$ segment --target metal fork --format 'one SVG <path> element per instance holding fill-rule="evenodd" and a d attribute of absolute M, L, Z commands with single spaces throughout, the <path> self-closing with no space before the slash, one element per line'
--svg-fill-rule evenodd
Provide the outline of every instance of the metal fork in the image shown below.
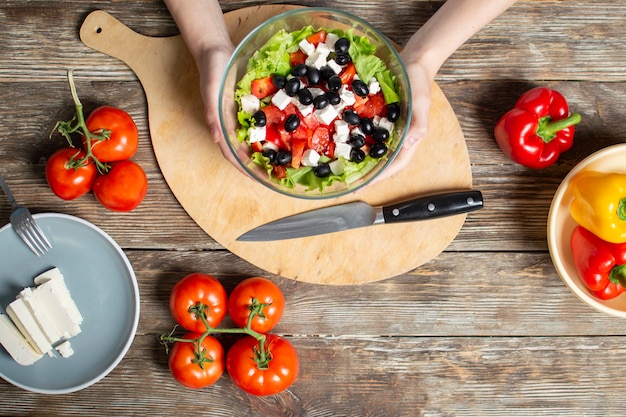
<path fill-rule="evenodd" d="M 17 203 L 9 189 L 7 184 L 2 175 L 0 173 L 0 186 L 9 200 L 12 207 L 12 211 L 10 217 L 10 222 L 14 230 L 37 256 L 41 256 L 53 247 L 40 228 L 36 223 L 27 207 L 22 206 Z"/>

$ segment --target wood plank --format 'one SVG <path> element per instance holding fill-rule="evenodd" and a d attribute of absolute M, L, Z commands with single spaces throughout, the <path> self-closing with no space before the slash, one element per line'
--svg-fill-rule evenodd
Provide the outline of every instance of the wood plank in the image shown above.
<path fill-rule="evenodd" d="M 236 389 L 226 375 L 213 386 L 197 391 L 182 388 L 170 377 L 163 351 L 153 339 L 143 337 L 136 340 L 127 357 L 106 379 L 79 393 L 57 396 L 42 396 L 24 392 L 4 382 L 0 382 L 5 398 L 13 398 L 2 406 L 3 413 L 16 416 L 80 415 L 85 416 L 121 415 L 150 415 L 154 416 L 189 415 L 274 417 L 291 416 L 441 416 L 458 415 L 480 417 L 510 415 L 521 417 L 551 416 L 620 415 L 626 405 L 622 390 L 626 378 L 618 365 L 624 352 L 622 337 L 506 338 L 435 338 L 431 337 L 375 338 L 337 337 L 310 338 L 290 337 L 302 358 L 300 378 L 289 390 L 272 397 L 252 397 Z"/>

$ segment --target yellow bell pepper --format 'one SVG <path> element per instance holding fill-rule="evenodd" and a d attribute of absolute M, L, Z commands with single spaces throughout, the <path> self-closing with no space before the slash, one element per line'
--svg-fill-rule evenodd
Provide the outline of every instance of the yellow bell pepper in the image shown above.
<path fill-rule="evenodd" d="M 626 173 L 602 172 L 588 170 L 580 172 L 573 177 L 570 183 L 570 187 L 574 197 L 570 207 L 570 213 L 577 223 L 605 241 L 616 243 L 626 242 Z"/>

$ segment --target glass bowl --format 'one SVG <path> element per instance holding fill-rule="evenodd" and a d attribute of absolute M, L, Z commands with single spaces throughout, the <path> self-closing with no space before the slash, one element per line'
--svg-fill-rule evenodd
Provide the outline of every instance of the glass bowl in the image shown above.
<path fill-rule="evenodd" d="M 335 198 L 352 192 L 368 184 L 382 172 L 392 162 L 403 143 L 410 121 L 411 113 L 410 86 L 406 71 L 396 48 L 381 32 L 364 20 L 343 11 L 327 8 L 297 8 L 278 15 L 268 20 L 248 34 L 236 48 L 226 68 L 220 88 L 219 116 L 222 132 L 234 157 L 241 166 L 254 180 L 275 191 L 288 196 L 307 199 Z M 399 98 L 399 118 L 395 121 L 393 131 L 393 140 L 389 142 L 387 153 L 367 172 L 359 178 L 352 177 L 347 181 L 336 181 L 321 188 L 302 185 L 295 183 L 287 184 L 270 177 L 266 169 L 252 160 L 252 152 L 247 142 L 238 138 L 237 131 L 242 128 L 238 119 L 239 102 L 235 100 L 237 85 L 247 71 L 249 59 L 274 35 L 283 29 L 288 33 L 300 30 L 310 25 L 315 29 L 335 29 L 343 31 L 351 31 L 355 36 L 366 37 L 376 49 L 375 55 L 383 61 L 395 79 L 395 88 Z"/>

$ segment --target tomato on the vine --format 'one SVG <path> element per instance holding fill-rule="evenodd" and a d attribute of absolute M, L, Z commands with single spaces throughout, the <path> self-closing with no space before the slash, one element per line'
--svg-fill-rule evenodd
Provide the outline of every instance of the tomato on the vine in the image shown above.
<path fill-rule="evenodd" d="M 268 333 L 280 320 L 284 311 L 285 301 L 284 297 L 279 287 L 267 278 L 259 277 L 252 277 L 246 279 L 237 285 L 232 292 L 228 300 L 228 313 L 236 325 L 240 327 L 246 327 L 251 311 L 257 311 L 251 322 L 251 326 L 252 330 L 262 333 Z"/>
<path fill-rule="evenodd" d="M 92 111 L 85 122 L 88 130 L 93 133 L 99 133 L 105 130 L 110 132 L 108 139 L 99 140 L 91 139 L 91 148 L 93 154 L 99 161 L 104 162 L 122 161 L 130 158 L 135 154 L 138 148 L 138 129 L 132 118 L 128 113 L 121 109 L 110 106 L 101 106 Z M 83 146 L 86 147 L 86 140 L 83 135 Z"/>
<path fill-rule="evenodd" d="M 248 393 L 259 396 L 263 396 L 276 394 L 290 387 L 297 378 L 299 367 L 299 360 L 295 349 L 292 344 L 282 337 L 272 334 L 267 334 L 265 345 L 265 362 L 261 356 L 259 343 L 253 336 L 246 336 L 240 339 L 229 349 L 226 359 L 226 369 L 232 380 L 238 387 Z"/>
<path fill-rule="evenodd" d="M 195 342 L 176 341 L 169 352 L 168 366 L 171 372 L 176 381 L 187 387 L 195 389 L 202 388 L 213 384 L 220 378 L 224 370 L 224 351 L 222 346 L 217 339 L 209 335 L 203 338 L 200 346 Z M 182 337 L 185 339 L 197 339 L 201 337 L 201 334 L 191 332 Z"/>
<path fill-rule="evenodd" d="M 130 211 L 137 207 L 143 200 L 147 194 L 148 186 L 147 176 L 139 164 L 129 160 L 112 163 L 109 172 L 98 177 L 95 181 L 93 187 L 94 194 L 98 201 L 105 207 L 114 211 Z"/>
<path fill-rule="evenodd" d="M 94 163 L 90 159 L 85 159 L 86 154 L 80 150 L 73 148 L 62 148 L 54 153 L 47 161 L 45 173 L 47 182 L 53 193 L 62 199 L 67 200 L 73 200 L 85 194 L 91 190 L 97 175 L 97 170 Z"/>
<path fill-rule="evenodd" d="M 207 274 L 196 272 L 188 275 L 181 279 L 173 288 L 170 294 L 169 306 L 172 316 L 179 325 L 188 330 L 201 333 L 207 330 L 206 326 L 198 315 L 198 305 L 205 312 L 208 325 L 213 328 L 217 327 L 221 322 L 225 316 L 227 311 L 227 295 L 225 290 L 221 283 L 214 277 Z"/>

